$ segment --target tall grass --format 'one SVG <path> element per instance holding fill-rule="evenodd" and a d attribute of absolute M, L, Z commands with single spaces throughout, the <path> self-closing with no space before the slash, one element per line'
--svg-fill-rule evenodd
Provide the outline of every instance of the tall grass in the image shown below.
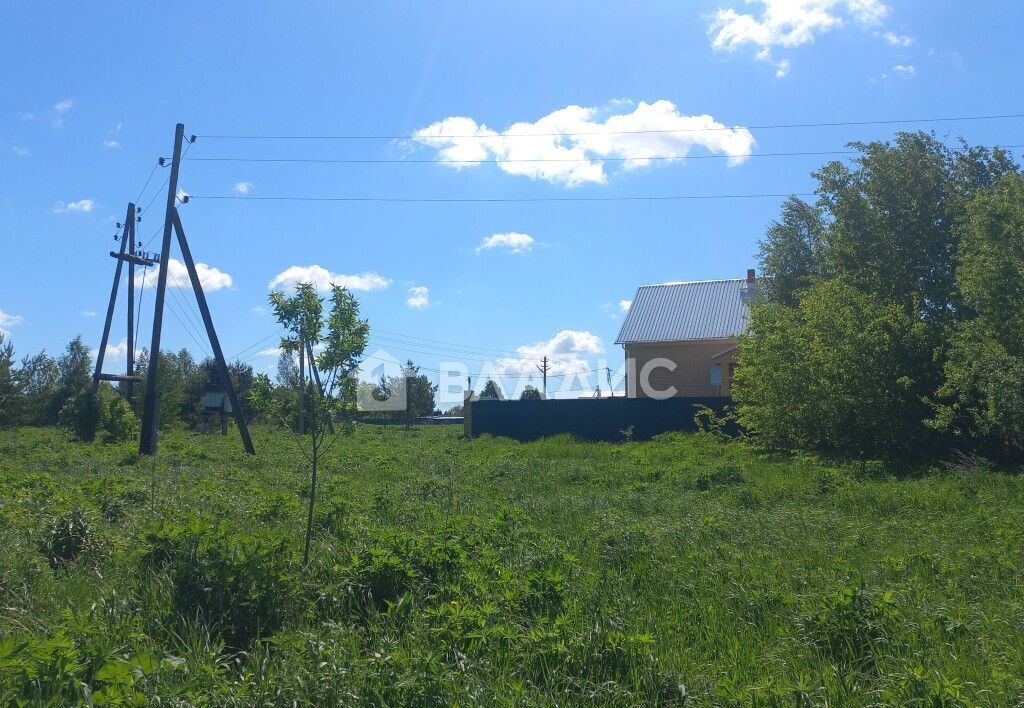
<path fill-rule="evenodd" d="M 725 706 L 878 705 L 1024 705 L 1024 477 L 999 469 L 891 469 L 878 464 L 761 455 L 743 443 L 674 434 L 648 443 L 586 444 L 559 437 L 528 444 L 489 438 L 463 440 L 450 428 L 364 428 L 338 445 L 326 464 L 311 565 L 299 573 L 308 483 L 283 434 L 260 429 L 257 457 L 240 455 L 234 440 L 175 431 L 164 440 L 155 470 L 126 446 L 71 443 L 55 430 L 0 432 L 0 703 L 272 705 L 721 705 Z"/>

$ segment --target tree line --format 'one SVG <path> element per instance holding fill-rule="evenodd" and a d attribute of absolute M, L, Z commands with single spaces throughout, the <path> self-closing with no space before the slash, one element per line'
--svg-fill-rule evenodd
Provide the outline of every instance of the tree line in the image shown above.
<path fill-rule="evenodd" d="M 759 259 L 763 273 L 751 311 L 748 332 L 742 339 L 733 393 L 741 425 L 772 447 L 891 458 L 922 458 L 955 448 L 1001 459 L 1019 459 L 1024 449 L 1024 176 L 1005 151 L 966 145 L 952 150 L 929 133 L 898 133 L 891 142 L 852 143 L 859 155 L 849 163 L 831 161 L 815 173 L 817 199 L 813 204 L 791 196 L 761 242 Z"/>

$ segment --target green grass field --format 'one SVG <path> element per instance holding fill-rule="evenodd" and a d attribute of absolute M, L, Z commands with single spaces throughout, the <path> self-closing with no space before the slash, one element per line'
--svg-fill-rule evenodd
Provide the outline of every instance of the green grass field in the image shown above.
<path fill-rule="evenodd" d="M 810 457 L 775 457 L 703 436 L 672 435 L 649 443 L 586 444 L 558 438 L 524 445 L 500 439 L 463 440 L 459 428 L 364 428 L 336 445 L 323 469 L 312 563 L 300 568 L 308 479 L 287 433 L 256 429 L 257 457 L 242 455 L 238 439 L 174 432 L 164 436 L 157 465 L 133 455 L 134 447 L 74 444 L 56 430 L 0 431 L 0 703 L 214 705 L 589 705 L 868 706 L 1024 706 L 1024 477 L 1006 471 L 923 469 L 897 475 L 880 464 L 838 464 Z"/>

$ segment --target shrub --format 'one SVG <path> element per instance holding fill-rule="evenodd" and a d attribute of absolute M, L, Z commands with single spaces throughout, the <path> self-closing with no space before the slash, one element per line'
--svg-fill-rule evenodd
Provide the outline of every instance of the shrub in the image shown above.
<path fill-rule="evenodd" d="M 801 449 L 862 456 L 894 457 L 930 452 L 928 430 L 923 422 L 931 414 L 925 400 L 935 383 L 922 372 L 929 372 L 930 355 L 927 328 L 899 306 L 859 290 L 840 279 L 822 282 L 802 292 L 796 309 L 774 303 L 756 304 L 751 309 L 750 334 L 743 338 L 733 393 L 739 404 L 739 423 L 767 446 L 782 449 Z"/>
<path fill-rule="evenodd" d="M 49 533 L 45 541 L 43 550 L 53 568 L 57 568 L 72 562 L 82 555 L 92 547 L 92 535 L 90 523 L 81 509 L 76 508 L 67 514 L 55 518 L 51 523 Z"/>
<path fill-rule="evenodd" d="M 864 668 L 874 668 L 876 649 L 891 636 L 891 624 L 899 616 L 890 595 L 886 593 L 879 596 L 869 595 L 863 587 L 846 586 L 827 598 L 819 608 L 801 618 L 800 623 L 805 634 L 811 643 L 838 661 Z"/>
<path fill-rule="evenodd" d="M 129 403 L 118 395 L 110 399 L 105 408 L 105 414 L 101 423 L 104 443 L 114 443 L 130 441 L 139 435 L 139 423 Z"/>
<path fill-rule="evenodd" d="M 173 605 L 176 612 L 185 617 L 195 617 L 221 634 L 229 646 L 245 649 L 256 639 L 271 635 L 281 627 L 297 595 L 297 588 L 289 570 L 292 559 L 283 538 L 269 534 L 236 533 L 223 526 L 212 526 L 195 522 L 188 526 L 163 524 L 146 533 L 143 540 L 147 550 L 142 558 L 145 566 L 165 572 L 173 583 Z"/>
<path fill-rule="evenodd" d="M 98 396 L 91 390 L 87 390 L 71 398 L 60 410 L 58 417 L 58 426 L 68 430 L 75 439 L 86 442 L 93 441 L 102 416 L 102 408 Z"/>

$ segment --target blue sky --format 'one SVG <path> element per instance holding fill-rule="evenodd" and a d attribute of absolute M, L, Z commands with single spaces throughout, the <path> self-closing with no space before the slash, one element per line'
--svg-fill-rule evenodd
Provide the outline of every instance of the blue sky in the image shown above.
<path fill-rule="evenodd" d="M 375 333 L 371 347 L 436 370 L 442 362 L 462 361 L 476 378 L 488 359 L 498 371 L 525 372 L 546 352 L 562 373 L 622 363 L 615 343 L 624 301 L 642 284 L 676 280 L 740 277 L 755 263 L 756 242 L 778 210 L 780 198 L 656 201 L 374 203 L 217 200 L 197 197 L 334 196 L 463 199 L 804 193 L 814 188 L 809 175 L 827 156 L 771 157 L 764 153 L 843 150 L 846 142 L 888 137 L 894 125 L 780 129 L 755 127 L 784 124 L 1020 113 L 1018 32 L 1024 24 L 1024 3 L 904 2 L 873 0 L 711 0 L 697 2 L 599 3 L 293 3 L 261 6 L 239 3 L 8 4 L 0 33 L 0 323 L 22 355 L 44 348 L 55 354 L 77 332 L 97 347 L 112 273 L 115 225 L 161 155 L 169 156 L 175 122 L 199 136 L 188 157 L 364 159 L 390 162 L 348 164 L 185 161 L 179 186 L 196 198 L 180 208 L 194 256 L 208 267 L 208 298 L 226 353 L 253 357 L 274 345 L 274 323 L 263 307 L 271 282 L 298 275 L 351 284 Z M 981 144 L 1024 144 L 1024 121 L 998 120 L 911 125 Z M 227 140 L 212 135 L 381 135 L 407 138 L 374 140 Z M 181 322 L 168 313 L 163 346 L 199 349 Z M 138 227 L 143 241 L 160 227 L 162 194 Z M 153 299 L 146 288 L 139 344 L 148 344 Z M 167 173 L 158 169 L 141 202 L 148 202 Z M 675 154 L 708 159 L 644 161 L 637 158 Z M 112 345 L 124 338 L 121 297 Z M 503 133 L 575 133 L 558 137 L 504 137 Z M 169 301 L 184 312 L 190 291 L 180 290 Z M 259 369 L 274 368 L 273 355 L 251 359 Z M 592 376 L 572 389 L 607 383 Z M 124 367 L 114 351 L 109 372 Z"/>

